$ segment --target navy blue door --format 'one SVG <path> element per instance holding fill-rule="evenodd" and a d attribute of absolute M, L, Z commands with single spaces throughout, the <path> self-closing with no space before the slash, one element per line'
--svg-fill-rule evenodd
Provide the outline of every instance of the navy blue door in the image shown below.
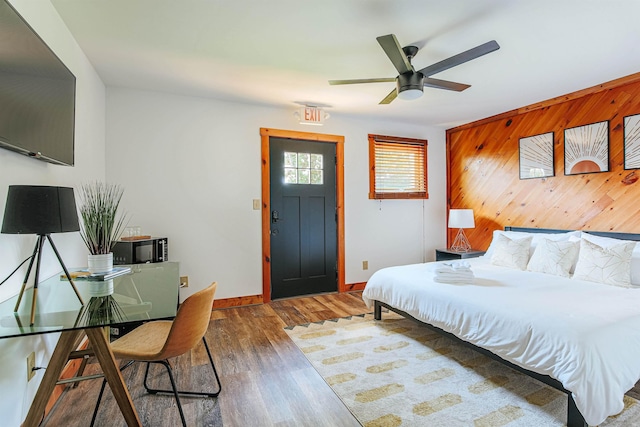
<path fill-rule="evenodd" d="M 275 299 L 308 294 L 337 291 L 337 272 L 336 167 L 336 144 L 271 137 L 270 142 L 271 251 L 271 298 Z"/>

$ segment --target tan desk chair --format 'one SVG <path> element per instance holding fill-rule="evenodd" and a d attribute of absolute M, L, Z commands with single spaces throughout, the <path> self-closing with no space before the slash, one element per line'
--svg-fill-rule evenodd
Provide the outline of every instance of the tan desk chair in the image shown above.
<path fill-rule="evenodd" d="M 179 307 L 176 317 L 171 321 L 151 321 L 144 324 L 110 344 L 116 358 L 129 361 L 120 370 L 125 369 L 133 363 L 138 361 L 147 363 L 144 380 L 145 389 L 151 394 L 162 393 L 170 393 L 174 394 L 183 426 L 187 427 L 179 396 L 180 394 L 207 397 L 215 397 L 221 392 L 221 384 L 205 336 L 209 324 L 214 296 L 217 285 L 214 281 L 209 287 L 190 296 Z M 173 373 L 167 359 L 182 355 L 195 347 L 201 339 L 204 343 L 217 384 L 217 389 L 215 393 L 184 391 L 178 391 L 174 379 Z M 173 390 L 163 390 L 150 388 L 147 383 L 150 363 L 159 363 L 166 367 Z M 101 389 L 91 422 L 92 427 L 94 423 L 106 383 L 104 380 Z"/>

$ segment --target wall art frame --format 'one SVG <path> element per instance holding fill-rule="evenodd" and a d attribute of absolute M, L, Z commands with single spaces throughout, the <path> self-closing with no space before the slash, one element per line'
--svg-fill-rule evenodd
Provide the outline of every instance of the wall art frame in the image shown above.
<path fill-rule="evenodd" d="M 624 130 L 624 170 L 635 169 L 640 169 L 640 114 L 626 116 L 623 118 Z"/>
<path fill-rule="evenodd" d="M 549 132 L 519 139 L 519 178 L 522 180 L 526 179 L 555 177 L 554 132 Z"/>
<path fill-rule="evenodd" d="M 572 175 L 605 172 L 610 171 L 609 164 L 609 120 L 571 128 L 564 129 L 564 175 Z"/>

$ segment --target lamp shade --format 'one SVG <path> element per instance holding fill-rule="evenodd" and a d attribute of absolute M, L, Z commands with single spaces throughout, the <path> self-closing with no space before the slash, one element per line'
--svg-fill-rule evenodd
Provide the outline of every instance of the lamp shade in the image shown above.
<path fill-rule="evenodd" d="M 8 191 L 7 198 L 1 232 L 5 234 L 37 234 L 42 235 L 56 233 L 79 231 L 79 224 L 73 188 L 65 187 L 17 185 L 10 185 Z"/>
<path fill-rule="evenodd" d="M 473 211 L 472 209 L 451 209 L 449 212 L 449 217 L 448 228 L 474 228 L 475 226 Z"/>

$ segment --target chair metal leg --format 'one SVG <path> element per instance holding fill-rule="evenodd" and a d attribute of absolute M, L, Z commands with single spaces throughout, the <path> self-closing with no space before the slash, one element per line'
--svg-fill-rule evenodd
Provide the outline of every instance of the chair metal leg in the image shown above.
<path fill-rule="evenodd" d="M 99 408 L 104 391 L 107 383 L 106 379 L 103 379 L 101 387 L 95 407 L 93 413 L 90 425 L 90 427 L 93 427 L 98 414 Z M 134 363 L 134 361 L 129 361 L 124 365 L 120 368 L 121 373 L 123 371 Z"/>
<path fill-rule="evenodd" d="M 107 383 L 106 379 L 103 379 L 101 387 L 95 407 L 93 413 L 90 425 L 90 427 L 93 427 L 96 419 L 99 408 L 104 391 Z"/>
<path fill-rule="evenodd" d="M 186 421 L 184 415 L 177 388 L 173 375 L 172 370 L 169 364 L 166 360 L 160 361 L 148 362 L 147 367 L 148 370 L 149 363 L 158 363 L 163 365 L 167 370 L 172 387 L 172 391 L 175 397 L 177 405 L 181 419 L 183 427 L 187 427 Z"/>
<path fill-rule="evenodd" d="M 207 352 L 208 356 L 217 384 L 217 391 L 212 393 L 210 392 L 181 391 L 178 391 L 179 394 L 184 395 L 192 396 L 213 397 L 217 397 L 221 391 L 221 383 L 216 369 L 213 360 L 209 347 L 205 338 L 203 336 L 203 343 Z M 144 382 L 144 386 L 147 391 L 152 394 L 161 393 L 173 393 L 173 390 L 159 389 L 155 389 L 148 386 L 147 380 L 149 369 L 149 363 L 147 363 L 147 368 L 145 373 Z"/>

